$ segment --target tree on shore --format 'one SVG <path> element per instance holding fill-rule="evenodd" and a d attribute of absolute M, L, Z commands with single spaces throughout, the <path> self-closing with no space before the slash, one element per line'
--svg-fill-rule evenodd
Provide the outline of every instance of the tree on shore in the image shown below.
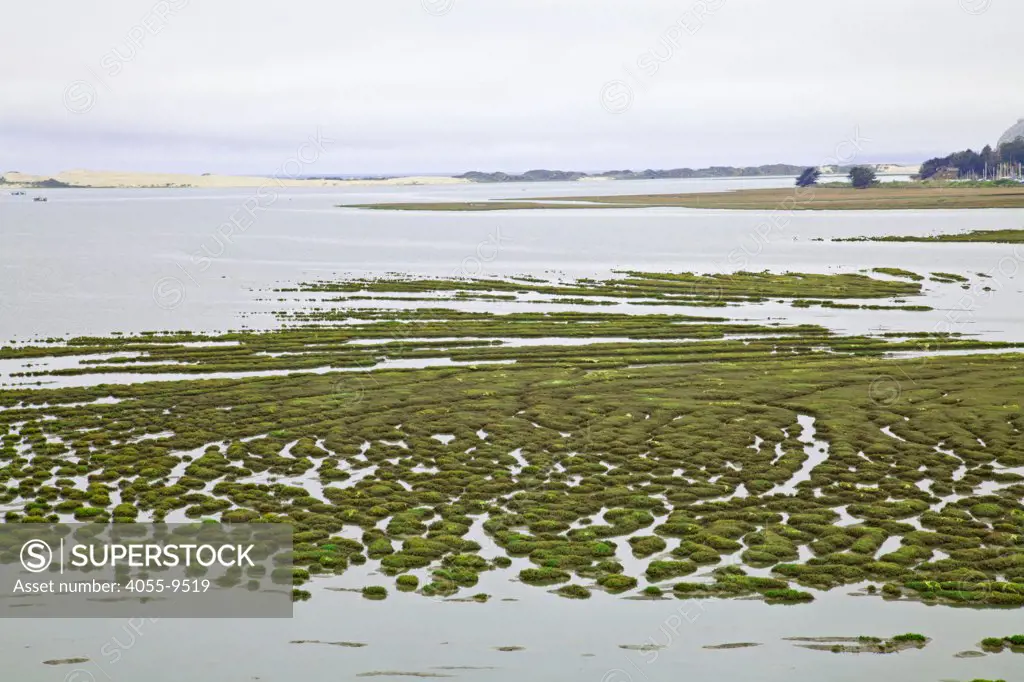
<path fill-rule="evenodd" d="M 821 175 L 820 169 L 816 167 L 807 167 L 796 180 L 796 185 L 799 187 L 806 187 L 816 185 Z"/>
<path fill-rule="evenodd" d="M 1011 163 L 1024 163 L 1024 138 L 1017 138 L 1015 141 L 1007 142 L 1000 146 L 998 154 L 999 160 Z"/>
<path fill-rule="evenodd" d="M 994 150 L 991 146 L 987 146 L 979 153 L 970 149 L 954 153 L 944 157 L 938 157 L 927 160 L 922 165 L 918 176 L 924 181 L 946 171 L 956 171 L 958 177 L 971 176 L 977 177 L 990 173 L 999 163 L 1024 163 L 1024 140 L 1019 139 L 1001 145 L 998 150 Z"/>
<path fill-rule="evenodd" d="M 875 169 L 868 166 L 854 166 L 849 173 L 849 178 L 853 187 L 859 189 L 863 189 L 871 186 L 875 183 L 877 178 Z"/>

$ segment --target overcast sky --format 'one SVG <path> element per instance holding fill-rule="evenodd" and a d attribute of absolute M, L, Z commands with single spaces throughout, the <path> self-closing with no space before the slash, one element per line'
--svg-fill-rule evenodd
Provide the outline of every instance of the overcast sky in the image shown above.
<path fill-rule="evenodd" d="M 1024 113 L 1024 3 L 1019 0 L 543 0 L 106 0 L 102 2 L 36 0 L 3 4 L 0 34 L 0 171 L 51 172 L 74 168 L 270 174 L 316 132 L 331 140 L 308 173 L 370 174 L 547 168 L 597 170 L 826 162 L 858 135 L 861 161 L 913 161 L 992 142 Z"/>

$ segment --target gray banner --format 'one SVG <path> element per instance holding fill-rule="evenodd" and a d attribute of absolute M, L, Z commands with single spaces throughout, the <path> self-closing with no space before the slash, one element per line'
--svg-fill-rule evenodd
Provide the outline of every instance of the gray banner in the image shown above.
<path fill-rule="evenodd" d="M 283 618 L 292 616 L 292 526 L 288 524 L 132 524 L 0 524 L 0 617 L 46 618 L 51 617 L 82 618 Z"/>

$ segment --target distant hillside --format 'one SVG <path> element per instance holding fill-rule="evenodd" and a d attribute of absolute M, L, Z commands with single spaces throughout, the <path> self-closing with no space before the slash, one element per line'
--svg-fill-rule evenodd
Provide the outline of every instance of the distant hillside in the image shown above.
<path fill-rule="evenodd" d="M 479 183 L 521 182 L 574 181 L 585 179 L 609 179 L 620 180 L 643 179 L 698 178 L 779 176 L 797 175 L 806 167 L 787 164 L 772 164 L 754 167 L 715 166 L 701 169 L 683 168 L 660 170 L 647 169 L 642 171 L 616 170 L 593 173 L 538 169 L 519 174 L 510 174 L 502 172 L 488 172 L 472 171 L 455 177 Z"/>

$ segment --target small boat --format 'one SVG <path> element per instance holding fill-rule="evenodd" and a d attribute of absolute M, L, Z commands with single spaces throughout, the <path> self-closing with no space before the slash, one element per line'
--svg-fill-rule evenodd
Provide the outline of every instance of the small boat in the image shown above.
<path fill-rule="evenodd" d="M 12 191 L 11 194 L 13 196 L 21 196 L 25 195 L 25 191 Z"/>
<path fill-rule="evenodd" d="M 34 197 L 33 201 L 36 202 L 46 202 L 48 201 L 47 197 L 42 196 L 40 197 Z"/>

